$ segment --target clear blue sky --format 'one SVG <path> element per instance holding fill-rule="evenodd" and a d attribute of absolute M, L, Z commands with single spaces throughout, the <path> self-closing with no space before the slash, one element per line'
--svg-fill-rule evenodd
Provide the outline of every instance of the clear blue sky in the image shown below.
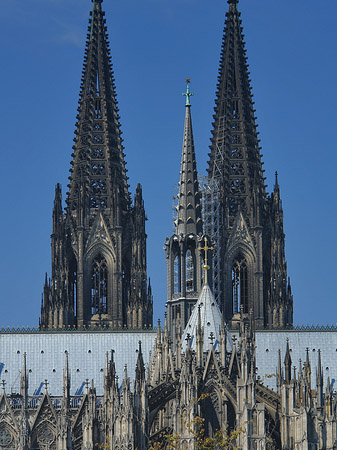
<path fill-rule="evenodd" d="M 336 125 L 337 95 L 337 0 L 316 1 L 312 0 L 241 0 L 239 4 L 242 15 L 268 187 L 272 190 L 275 170 L 278 170 L 285 215 L 286 248 L 289 274 L 293 285 L 295 323 L 336 323 L 337 224 Z M 61 181 L 65 195 L 66 189 L 88 18 L 91 2 L 87 0 L 1 0 L 0 13 L 1 146 L 0 187 L 2 195 L 0 246 L 1 305 L 0 325 L 37 325 L 40 309 L 41 294 L 45 271 L 50 272 L 50 249 L 51 215 L 55 184 Z M 132 193 L 138 181 L 142 183 L 148 219 L 148 272 L 153 284 L 156 318 L 163 316 L 166 297 L 166 270 L 163 244 L 166 236 L 172 233 L 172 189 L 178 181 L 183 129 L 185 77 L 190 77 L 194 94 L 192 112 L 199 173 L 205 174 L 224 17 L 228 4 L 223 0 L 104 0 L 114 66 L 127 163 Z"/>

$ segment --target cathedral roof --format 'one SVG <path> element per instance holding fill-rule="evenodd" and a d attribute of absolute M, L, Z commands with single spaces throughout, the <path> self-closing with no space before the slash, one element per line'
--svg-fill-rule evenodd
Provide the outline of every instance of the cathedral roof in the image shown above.
<path fill-rule="evenodd" d="M 15 332 L 8 333 L 0 332 L 0 372 L 1 380 L 5 380 L 8 392 L 20 393 L 20 376 L 24 363 L 24 354 L 26 354 L 26 366 L 28 382 L 28 394 L 39 396 L 43 390 L 44 381 L 48 379 L 48 392 L 53 396 L 61 396 L 63 391 L 63 373 L 66 363 L 66 356 L 68 356 L 68 368 L 70 379 L 70 395 L 82 395 L 85 390 L 86 380 L 93 381 L 98 395 L 103 395 L 103 384 L 106 352 L 114 351 L 116 375 L 119 379 L 119 384 L 123 382 L 125 365 L 127 366 L 130 379 L 134 381 L 136 372 L 137 362 L 140 367 L 141 363 L 139 355 L 139 340 L 141 343 L 143 364 L 147 367 L 149 360 L 149 354 L 153 347 L 157 335 L 156 331 L 146 331 L 99 331 L 95 332 L 75 331 Z"/>
<path fill-rule="evenodd" d="M 223 322 L 222 315 L 220 309 L 208 284 L 209 283 L 204 283 L 197 302 L 193 310 L 183 334 L 182 341 L 183 350 L 186 350 L 188 339 L 190 335 L 190 346 L 194 351 L 196 348 L 196 339 L 198 327 L 201 325 L 203 340 L 203 347 L 205 352 L 213 346 L 215 350 L 218 346 L 220 341 L 220 332 L 222 327 L 225 328 L 227 336 L 227 350 L 231 352 L 232 344 L 231 338 L 226 326 Z"/>

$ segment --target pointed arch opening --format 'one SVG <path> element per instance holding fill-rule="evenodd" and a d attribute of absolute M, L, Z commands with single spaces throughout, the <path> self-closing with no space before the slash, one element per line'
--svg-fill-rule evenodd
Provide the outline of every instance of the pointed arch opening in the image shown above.
<path fill-rule="evenodd" d="M 186 283 L 186 292 L 193 292 L 196 290 L 195 287 L 195 267 L 193 255 L 191 250 L 189 249 L 188 249 L 185 256 L 185 263 Z"/>
<path fill-rule="evenodd" d="M 17 443 L 14 434 L 13 430 L 6 424 L 2 423 L 0 427 L 0 449 L 3 450 L 15 450 Z"/>
<path fill-rule="evenodd" d="M 75 256 L 73 255 L 70 261 L 69 266 L 69 275 L 68 292 L 68 296 L 70 303 L 70 309 L 73 311 L 69 311 L 73 313 L 74 320 L 76 320 L 77 312 L 77 262 Z M 76 323 L 69 323 L 70 319 L 72 315 L 70 314 L 68 318 L 68 323 L 69 325 L 73 325 Z"/>
<path fill-rule="evenodd" d="M 49 421 L 42 421 L 38 426 L 36 430 L 34 430 L 32 442 L 33 442 L 32 449 L 47 450 L 56 450 L 56 431 Z"/>
<path fill-rule="evenodd" d="M 246 313 L 248 312 L 248 268 L 246 259 L 244 258 L 242 254 L 239 254 L 237 258 L 234 261 L 232 267 L 232 300 L 233 314 L 237 314 L 242 306 L 243 312 Z"/>
<path fill-rule="evenodd" d="M 177 294 L 181 292 L 180 273 L 180 255 L 178 254 L 174 257 L 173 270 L 173 290 L 174 294 Z"/>
<path fill-rule="evenodd" d="M 91 276 L 91 315 L 100 314 L 107 314 L 108 310 L 108 265 L 106 260 L 100 252 L 92 261 Z"/>

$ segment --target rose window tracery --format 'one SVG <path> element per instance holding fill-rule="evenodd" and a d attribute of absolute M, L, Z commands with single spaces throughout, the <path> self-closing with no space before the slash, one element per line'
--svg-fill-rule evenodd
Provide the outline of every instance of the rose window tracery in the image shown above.
<path fill-rule="evenodd" d="M 14 438 L 8 427 L 7 427 L 3 425 L 0 429 L 0 448 L 2 449 L 11 450 L 15 447 Z"/>
<path fill-rule="evenodd" d="M 45 424 L 42 425 L 44 426 L 39 427 L 37 434 L 37 438 L 36 438 L 40 448 L 45 449 L 49 449 L 54 448 L 55 436 L 55 434 L 51 427 Z"/>

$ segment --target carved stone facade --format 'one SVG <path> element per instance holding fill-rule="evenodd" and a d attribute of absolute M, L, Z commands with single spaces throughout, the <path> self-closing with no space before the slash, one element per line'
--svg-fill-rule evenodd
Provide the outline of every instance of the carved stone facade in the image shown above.
<path fill-rule="evenodd" d="M 104 16 L 101 1 L 94 1 L 86 45 L 81 88 L 70 174 L 70 183 L 66 201 L 67 207 L 63 212 L 60 184 L 56 185 L 53 215 L 52 254 L 52 270 L 51 279 L 45 281 L 41 311 L 41 326 L 46 328 L 76 326 L 80 327 L 102 325 L 117 328 L 123 327 L 136 328 L 152 325 L 152 300 L 151 289 L 147 282 L 145 215 L 142 188 L 138 184 L 133 206 L 128 187 L 114 81 Z"/>
<path fill-rule="evenodd" d="M 219 71 L 207 182 L 203 190 L 203 200 L 205 232 L 214 240 L 216 247 L 214 262 L 213 290 L 217 300 L 222 306 L 226 320 L 234 325 L 241 306 L 246 315 L 252 309 L 257 325 L 272 328 L 291 326 L 293 322 L 293 302 L 285 257 L 283 223 L 283 215 L 278 182 L 276 178 L 274 191 L 271 195 L 267 193 L 262 165 L 258 135 L 242 26 L 237 0 L 229 0 L 229 9 L 227 13 L 221 51 Z"/>

